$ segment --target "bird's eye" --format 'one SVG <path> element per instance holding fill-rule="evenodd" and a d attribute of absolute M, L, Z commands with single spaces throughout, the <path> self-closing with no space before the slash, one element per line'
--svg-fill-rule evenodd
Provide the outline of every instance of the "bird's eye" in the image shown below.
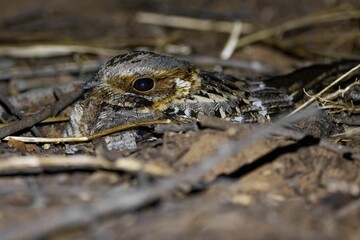
<path fill-rule="evenodd" d="M 155 83 L 154 79 L 150 78 L 140 78 L 133 82 L 133 88 L 138 91 L 143 92 L 149 91 L 150 90 L 154 88 L 155 84 Z"/>

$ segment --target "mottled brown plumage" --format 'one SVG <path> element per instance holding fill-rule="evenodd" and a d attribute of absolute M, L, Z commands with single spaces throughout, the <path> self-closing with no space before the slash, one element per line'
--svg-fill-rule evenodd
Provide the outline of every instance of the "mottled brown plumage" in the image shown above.
<path fill-rule="evenodd" d="M 195 118 L 198 113 L 221 118 L 241 123 L 252 122 L 264 122 L 269 120 L 269 115 L 285 109 L 291 106 L 291 99 L 285 94 L 273 88 L 268 88 L 261 82 L 249 82 L 237 79 L 221 73 L 201 71 L 188 62 L 179 60 L 168 56 L 147 52 L 132 52 L 112 59 L 102 67 L 95 78 L 87 82 L 84 86 L 85 95 L 74 107 L 69 125 L 65 131 L 64 136 L 84 136 L 92 134 L 104 129 L 127 123 L 132 123 L 140 121 L 169 118 L 179 120 L 189 118 Z M 148 134 L 135 130 L 110 135 L 104 139 L 109 149 L 116 149 L 120 150 L 136 148 L 138 142 L 151 138 Z"/>

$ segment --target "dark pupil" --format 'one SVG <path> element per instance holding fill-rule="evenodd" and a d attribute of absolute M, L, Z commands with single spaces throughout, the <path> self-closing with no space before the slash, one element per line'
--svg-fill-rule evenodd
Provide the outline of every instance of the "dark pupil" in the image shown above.
<path fill-rule="evenodd" d="M 150 78 L 140 78 L 134 82 L 133 87 L 138 91 L 147 91 L 151 90 L 154 86 L 154 80 Z"/>

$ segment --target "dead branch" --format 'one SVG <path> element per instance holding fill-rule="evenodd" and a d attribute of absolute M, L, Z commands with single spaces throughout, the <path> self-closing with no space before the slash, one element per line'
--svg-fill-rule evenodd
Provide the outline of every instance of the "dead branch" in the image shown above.
<path fill-rule="evenodd" d="M 179 59 L 181 59 L 192 62 L 192 63 L 200 65 L 220 65 L 225 67 L 234 68 L 248 69 L 262 73 L 271 73 L 276 72 L 274 68 L 258 61 L 250 61 L 235 59 L 224 60 L 222 59 L 210 56 L 202 56 L 193 55 L 189 56 L 179 56 Z"/>
<path fill-rule="evenodd" d="M 0 139 L 24 129 L 31 127 L 45 119 L 49 117 L 57 115 L 59 112 L 73 102 L 82 95 L 82 89 L 79 88 L 69 93 L 64 94 L 62 99 L 56 102 L 50 106 L 31 116 L 25 118 L 13 124 L 0 128 Z"/>
<path fill-rule="evenodd" d="M 43 124 L 54 123 L 65 122 L 69 121 L 70 118 L 66 116 L 59 116 L 57 117 L 51 117 L 47 118 L 44 120 L 40 122 L 39 123 L 39 124 Z M 0 128 L 3 128 L 1 127 L 7 126 L 14 123 L 15 122 L 7 122 L 9 123 L 0 124 Z"/>
<path fill-rule="evenodd" d="M 170 124 L 171 122 L 170 120 L 166 119 L 164 120 L 152 120 L 135 123 L 130 124 L 126 124 L 119 126 L 103 130 L 99 132 L 89 136 L 75 137 L 67 137 L 51 138 L 31 137 L 27 137 L 9 136 L 4 138 L 3 140 L 7 141 L 11 139 L 22 142 L 29 143 L 57 143 L 64 142 L 62 143 L 79 142 L 85 142 L 89 141 L 109 135 L 114 133 L 130 129 L 142 126 L 147 126 L 157 124 Z"/>
<path fill-rule="evenodd" d="M 289 116 L 303 109 L 308 106 L 317 99 L 321 97 L 323 93 L 324 93 L 334 86 L 340 82 L 349 78 L 359 71 L 360 68 L 360 64 L 359 64 L 353 68 L 335 80 L 330 84 L 323 89 L 318 93 L 310 98 L 310 99 L 300 106 L 290 113 Z"/>
<path fill-rule="evenodd" d="M 101 157 L 97 157 L 85 155 L 79 155 L 67 157 L 63 156 L 54 155 L 50 157 L 32 156 L 23 157 L 25 156 L 17 157 L 13 157 L 2 159 L 0 163 L 0 175 L 31 174 L 37 174 L 46 171 L 64 171 L 77 169 L 98 170 L 119 171 L 123 171 L 132 173 L 143 172 L 152 176 L 156 176 L 158 177 L 170 175 L 171 171 L 168 167 L 153 163 L 142 163 L 140 160 L 132 158 L 119 158 L 113 161 L 109 161 Z"/>
<path fill-rule="evenodd" d="M 20 57 L 24 58 L 41 57 L 66 56 L 75 53 L 82 53 L 82 54 L 86 53 L 102 55 L 109 56 L 118 55 L 124 53 L 124 51 L 95 47 L 76 45 L 69 45 L 41 44 L 43 45 L 19 46 L 4 46 L 0 47 L 0 55 L 3 56 Z"/>
<path fill-rule="evenodd" d="M 339 209 L 335 212 L 335 215 L 340 219 L 346 218 L 347 217 L 352 214 L 356 214 L 358 210 L 360 207 L 360 199 L 355 199 L 357 200 L 352 201 Z"/>
<path fill-rule="evenodd" d="M 350 157 L 351 159 L 360 160 L 360 152 L 355 150 L 355 149 L 342 145 L 335 144 L 332 142 L 326 139 L 319 139 L 319 143 L 318 146 L 320 147 L 336 153 L 343 157 L 346 155 Z M 285 129 L 285 128 L 280 131 L 274 131 L 273 134 L 279 136 L 285 137 L 289 139 L 295 140 L 297 141 L 305 137 L 305 134 L 295 130 L 291 129 Z"/>
<path fill-rule="evenodd" d="M 62 84 L 55 87 L 51 87 L 38 89 L 33 89 L 18 95 L 12 96 L 7 99 L 11 102 L 19 111 L 29 108 L 38 107 L 43 107 L 44 105 L 48 105 L 52 104 L 57 100 L 54 95 L 55 89 L 59 89 L 64 93 L 69 93 L 82 86 L 83 83 L 79 82 L 70 82 L 72 83 Z M 4 110 L 1 106 L 0 109 L 0 114 L 2 114 Z"/>
<path fill-rule="evenodd" d="M 274 36 L 282 34 L 290 30 L 305 27 L 311 25 L 322 23 L 333 22 L 352 19 L 356 19 L 360 18 L 360 11 L 356 10 L 341 10 L 343 11 L 338 11 L 327 13 L 319 14 L 315 14 L 307 16 L 290 21 L 284 23 L 275 27 L 262 30 L 259 31 L 241 38 L 238 42 L 237 47 L 240 48 L 253 43 L 261 41 Z"/>
<path fill-rule="evenodd" d="M 335 134 L 331 137 L 344 137 L 359 136 L 360 132 L 360 127 L 349 127 L 345 129 L 344 132 L 337 134 Z"/>
<path fill-rule="evenodd" d="M 233 22 L 227 21 L 223 21 L 207 20 L 187 17 L 181 16 L 171 16 L 163 14 L 154 13 L 146 12 L 138 12 L 135 17 L 136 21 L 142 23 L 162 26 L 187 29 L 202 31 L 211 31 L 231 33 L 233 29 Z M 242 23 L 242 30 L 245 34 L 251 32 L 253 28 L 251 24 L 247 23 Z"/>
<path fill-rule="evenodd" d="M 26 116 L 20 112 L 8 99 L 8 98 L 1 95 L 0 96 L 0 101 L 4 106 L 5 104 L 6 109 L 19 120 L 20 120 Z M 32 126 L 30 129 L 31 132 L 37 137 L 41 137 L 41 135 L 36 126 Z"/>
<path fill-rule="evenodd" d="M 78 63 L 61 63 L 43 67 L 39 69 L 24 69 L 20 67 L 13 68 L 9 70 L 9 69 L 3 70 L 5 71 L 0 71 L 0 80 L 6 80 L 16 78 L 22 78 L 39 77 L 52 76 L 56 75 L 60 73 L 64 74 L 67 73 L 77 73 L 81 71 L 84 72 L 92 72 L 97 71 L 104 62 L 96 61 L 85 61 L 81 62 L 81 68 Z"/>
<path fill-rule="evenodd" d="M 220 56 L 222 58 L 220 59 L 226 60 L 230 59 L 234 52 L 236 48 L 238 40 L 242 32 L 242 22 L 235 21 L 234 24 L 234 25 L 228 40 L 223 49 Z"/>

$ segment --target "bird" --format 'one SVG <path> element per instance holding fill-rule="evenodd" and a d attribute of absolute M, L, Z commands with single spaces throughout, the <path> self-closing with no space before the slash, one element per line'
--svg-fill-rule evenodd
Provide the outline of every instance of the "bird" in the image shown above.
<path fill-rule="evenodd" d="M 121 125 L 150 120 L 169 119 L 181 122 L 187 119 L 195 119 L 200 114 L 219 118 L 238 123 L 262 123 L 270 121 L 270 116 L 290 108 L 292 104 L 291 97 L 278 89 L 266 86 L 264 82 L 241 79 L 219 72 L 202 70 L 189 62 L 167 55 L 144 51 L 133 51 L 113 58 L 103 65 L 95 76 L 86 82 L 83 86 L 83 96 L 74 106 L 70 116 L 70 120 L 64 132 L 64 137 L 71 137 L 88 136 L 103 130 Z M 141 143 L 154 138 L 150 129 L 134 129 L 110 135 L 103 138 L 104 143 L 109 150 L 119 150 L 136 149 Z"/>

